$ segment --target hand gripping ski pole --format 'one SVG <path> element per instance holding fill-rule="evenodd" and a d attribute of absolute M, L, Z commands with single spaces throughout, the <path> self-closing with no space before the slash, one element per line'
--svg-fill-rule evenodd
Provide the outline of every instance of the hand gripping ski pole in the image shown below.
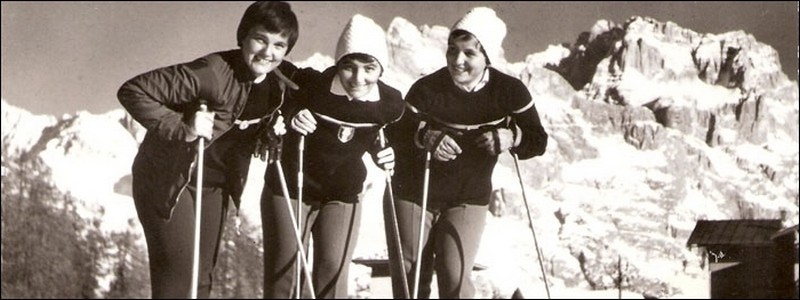
<path fill-rule="evenodd" d="M 420 215 L 420 224 L 417 251 L 417 255 L 415 265 L 415 272 L 414 287 L 413 298 L 416 299 L 418 298 L 420 276 L 420 272 L 423 247 L 423 237 L 425 221 L 429 184 L 430 170 L 431 152 L 426 150 L 426 159 L 425 164 L 423 184 L 422 205 Z"/>
<path fill-rule="evenodd" d="M 198 137 L 198 142 L 196 178 L 195 213 L 195 218 L 194 239 L 192 259 L 192 275 L 190 289 L 190 299 L 197 299 L 197 293 L 199 277 L 200 253 L 200 247 L 202 200 L 203 168 L 205 141 L 203 137 Z M 204 104 L 200 104 L 200 112 L 206 112 L 208 107 Z"/>
<path fill-rule="evenodd" d="M 548 299 L 550 299 L 550 294 L 545 271 L 542 261 L 542 257 L 536 236 L 528 202 L 525 191 L 525 187 L 522 179 L 522 175 L 520 171 L 517 154 L 512 152 L 511 154 L 514 160 L 515 167 L 518 177 L 526 210 L 527 214 L 536 249 L 538 260 L 543 278 L 544 284 Z"/>
<path fill-rule="evenodd" d="M 398 220 L 393 193 L 391 177 L 392 176 L 390 170 L 385 170 L 387 190 L 388 192 L 392 227 L 393 233 L 393 237 L 397 250 L 400 269 L 401 278 L 403 289 L 403 294 L 405 299 L 410 299 L 409 290 L 404 260 L 404 256 L 400 237 Z M 381 148 L 385 148 L 386 144 L 383 128 L 381 128 L 379 132 L 380 144 Z"/>

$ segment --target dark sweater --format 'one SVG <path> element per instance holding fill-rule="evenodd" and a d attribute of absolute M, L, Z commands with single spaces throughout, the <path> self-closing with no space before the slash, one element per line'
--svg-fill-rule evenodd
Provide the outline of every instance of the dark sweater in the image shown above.
<path fill-rule="evenodd" d="M 218 184 L 227 184 L 227 192 L 238 206 L 247 174 L 243 166 L 248 165 L 253 151 L 251 137 L 236 137 L 227 133 L 237 129 L 231 129 L 236 119 L 249 116 L 269 118 L 271 113 L 283 102 L 281 93 L 274 75 L 270 73 L 265 81 L 269 86 L 270 94 L 252 101 L 253 75 L 243 60 L 240 48 L 207 55 L 191 62 L 156 69 L 139 75 L 125 82 L 120 88 L 117 95 L 120 102 L 135 120 L 147 128 L 147 134 L 140 147 L 132 167 L 134 197 L 156 207 L 162 218 L 169 219 L 180 195 L 195 174 L 192 167 L 197 153 L 197 142 L 185 142 L 190 127 L 187 120 L 196 112 L 201 101 L 207 104 L 209 111 L 215 112 L 215 117 L 212 140 L 206 144 L 206 167 L 204 175 L 220 171 L 205 177 Z M 279 67 L 288 77 L 297 68 L 285 60 Z M 216 159 L 234 154 L 238 159 L 223 161 Z"/>
<path fill-rule="evenodd" d="M 362 160 L 364 153 L 369 150 L 374 150 L 380 128 L 399 119 L 403 113 L 404 103 L 399 91 L 379 81 L 380 102 L 366 102 L 355 100 L 348 100 L 346 96 L 333 95 L 330 91 L 331 83 L 335 74 L 335 67 L 331 67 L 323 73 L 303 71 L 296 81 L 307 95 L 303 97 L 297 97 L 297 103 L 288 103 L 285 110 L 287 127 L 295 113 L 304 108 L 310 109 L 317 121 L 317 130 L 305 137 L 304 164 L 304 202 L 314 202 L 341 201 L 351 203 L 357 202 L 366 176 L 366 169 Z M 297 194 L 298 146 L 300 134 L 290 129 L 284 138 L 282 162 L 291 198 L 295 198 Z M 319 114 L 341 121 L 371 126 L 362 128 L 350 128 L 324 120 Z M 280 187 L 275 168 L 269 168 L 267 179 L 271 188 L 276 191 Z M 294 109 L 290 108 L 292 104 L 297 105 Z"/>
<path fill-rule="evenodd" d="M 455 160 L 444 162 L 431 158 L 428 201 L 455 204 L 465 203 L 483 205 L 488 204 L 492 189 L 491 179 L 497 157 L 476 146 L 475 140 L 486 131 L 501 127 L 518 127 L 513 129 L 522 135 L 520 144 L 511 150 L 523 159 L 543 154 L 547 141 L 547 135 L 541 125 L 538 114 L 527 89 L 519 80 L 491 68 L 489 82 L 480 90 L 473 92 L 462 91 L 454 83 L 445 67 L 436 72 L 420 79 L 411 87 L 406 97 L 409 107 L 401 120 L 387 128 L 387 136 L 396 152 L 396 172 L 393 183 L 398 197 L 421 202 L 426 150 L 414 145 L 415 133 L 422 121 L 434 128 L 447 129 L 441 122 L 465 125 L 484 124 L 510 117 L 511 122 L 503 122 L 499 125 L 470 130 L 464 130 L 449 134 L 459 145 L 463 151 Z"/>
<path fill-rule="evenodd" d="M 260 126 L 269 126 L 269 124 L 255 124 L 248 126 L 245 130 L 240 129 L 239 125 L 235 125 L 221 136 L 213 143 L 209 145 L 205 152 L 204 171 L 204 186 L 233 187 L 239 184 L 236 180 L 240 177 L 233 174 L 245 174 L 242 178 L 246 180 L 250 162 Z M 276 99 L 281 92 L 278 87 L 277 78 L 273 76 L 269 76 L 259 84 L 253 84 L 246 103 L 239 119 L 244 121 L 262 118 L 275 109 L 279 103 L 268 103 L 270 98 Z"/>

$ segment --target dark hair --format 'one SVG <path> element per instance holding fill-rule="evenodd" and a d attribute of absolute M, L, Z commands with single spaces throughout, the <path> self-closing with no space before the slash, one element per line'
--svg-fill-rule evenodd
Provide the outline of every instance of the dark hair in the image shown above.
<path fill-rule="evenodd" d="M 364 63 L 368 63 L 377 62 L 381 67 L 381 75 L 385 68 L 378 59 L 371 55 L 363 53 L 351 53 L 346 55 L 342 56 L 336 64 L 336 67 L 339 68 L 344 62 L 349 61 L 358 61 Z"/>
<path fill-rule="evenodd" d="M 280 1 L 259 1 L 250 5 L 246 10 L 239 24 L 237 31 L 237 45 L 241 46 L 250 29 L 261 24 L 269 33 L 281 33 L 288 38 L 288 45 L 287 54 L 290 52 L 298 38 L 299 34 L 299 28 L 296 16 L 288 3 Z"/>
<path fill-rule="evenodd" d="M 487 64 L 491 64 L 489 57 L 486 52 L 482 44 L 478 38 L 474 35 L 468 31 L 460 29 L 457 29 L 452 31 L 449 35 L 448 40 L 448 47 L 454 42 L 459 41 L 464 41 L 468 40 L 473 39 L 478 42 L 479 48 L 481 52 L 484 56 L 486 58 Z"/>
<path fill-rule="evenodd" d="M 365 63 L 369 63 L 378 61 L 376 58 L 371 55 L 363 53 L 351 53 L 341 57 L 337 63 L 338 64 L 342 63 L 346 60 L 354 60 L 359 61 Z"/>

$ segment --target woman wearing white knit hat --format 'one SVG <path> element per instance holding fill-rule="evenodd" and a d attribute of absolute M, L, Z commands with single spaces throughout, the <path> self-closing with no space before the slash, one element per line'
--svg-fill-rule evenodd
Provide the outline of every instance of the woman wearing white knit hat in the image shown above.
<path fill-rule="evenodd" d="M 287 175 L 304 172 L 302 198 L 304 204 L 301 233 L 306 242 L 311 234 L 314 240 L 312 283 L 318 298 L 347 298 L 348 270 L 357 239 L 361 213 L 360 196 L 366 176 L 366 170 L 362 158 L 365 152 L 370 152 L 378 165 L 390 170 L 394 164 L 393 149 L 380 146 L 378 139 L 379 131 L 386 125 L 399 119 L 404 111 L 404 104 L 400 92 L 378 80 L 389 62 L 384 30 L 370 19 L 360 15 L 354 15 L 340 36 L 336 51 L 336 65 L 322 72 L 304 72 L 294 79 L 306 94 L 295 103 L 286 103 L 283 109 L 291 123 L 291 128 L 285 137 L 282 158 Z M 262 196 L 262 215 L 268 225 L 264 227 L 264 245 L 274 251 L 265 251 L 265 279 L 273 283 L 264 293 L 265 298 L 286 298 L 291 296 L 295 286 L 295 255 L 297 250 L 291 220 L 286 214 L 286 203 L 281 192 L 269 188 L 281 186 L 275 170 L 268 171 L 267 180 Z M 296 199 L 298 194 L 296 176 L 286 176 L 291 198 Z M 305 137 L 305 151 L 301 154 L 298 147 L 301 135 Z M 304 170 L 298 170 L 300 165 L 298 157 L 303 154 Z"/>
<path fill-rule="evenodd" d="M 436 271 L 440 298 L 472 298 L 475 291 L 470 275 L 479 246 L 492 190 L 491 177 L 500 152 L 510 151 L 522 159 L 526 159 L 544 154 L 547 142 L 547 135 L 542 126 L 531 96 L 522 81 L 491 68 L 490 64 L 502 60 L 502 41 L 506 34 L 506 27 L 491 8 L 479 7 L 472 10 L 451 27 L 446 55 L 447 66 L 414 82 L 406 96 L 406 112 L 401 120 L 387 128 L 387 136 L 396 150 L 396 173 L 393 180 L 405 268 L 409 279 L 423 278 L 416 288 L 414 280 L 409 280 L 410 289 L 420 291 L 415 297 L 427 298 L 430 292 L 429 282 L 432 271 Z M 420 256 L 418 244 L 423 199 L 427 199 L 422 236 L 423 245 Z M 400 297 L 399 289 L 402 276 L 393 276 L 394 297 Z M 417 275 L 415 263 L 422 256 L 421 275 Z M 389 244 L 389 256 L 398 256 Z M 422 182 L 429 173 L 429 182 Z"/>

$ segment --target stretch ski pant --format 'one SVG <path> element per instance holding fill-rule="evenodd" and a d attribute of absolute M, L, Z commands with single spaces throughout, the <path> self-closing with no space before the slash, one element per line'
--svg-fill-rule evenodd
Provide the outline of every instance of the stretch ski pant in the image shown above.
<path fill-rule="evenodd" d="M 429 298 L 431 290 L 430 285 L 434 269 L 436 273 L 440 299 L 469 298 L 474 297 L 475 289 L 470 277 L 486 221 L 488 205 L 474 205 L 466 204 L 447 206 L 429 202 L 425 216 L 419 293 L 419 298 Z M 411 201 L 400 199 L 395 199 L 396 210 L 404 263 L 410 293 L 413 298 L 415 272 L 420 222 L 421 206 Z M 384 216 L 392 282 L 393 298 L 403 298 L 400 269 L 397 250 L 394 242 L 389 203 L 384 199 Z"/>
<path fill-rule="evenodd" d="M 309 236 L 313 236 L 313 254 L 309 255 L 313 257 L 312 280 L 317 298 L 348 298 L 348 274 L 353 252 L 356 245 L 361 216 L 361 204 L 332 201 L 321 204 L 303 205 L 302 234 L 304 249 L 308 249 Z M 262 226 L 264 250 L 264 298 L 294 298 L 296 286 L 296 264 L 297 244 L 285 198 L 273 195 L 266 186 L 261 201 Z M 304 284 L 301 290 L 301 298 L 310 298 L 308 287 Z M 291 199 L 292 209 L 296 214 L 297 200 Z"/>
<path fill-rule="evenodd" d="M 153 199 L 142 199 L 133 194 L 138 216 L 143 228 L 147 244 L 149 258 L 152 298 L 188 298 L 190 294 L 192 273 L 195 221 L 195 196 L 196 188 L 190 185 L 181 193 L 173 212 L 172 217 L 168 220 L 161 218 L 154 207 L 148 204 Z M 197 298 L 208 298 L 211 290 L 213 271 L 217 256 L 220 239 L 228 206 L 228 197 L 222 188 L 203 188 L 202 195 L 202 216 L 200 248 L 200 262 Z"/>

